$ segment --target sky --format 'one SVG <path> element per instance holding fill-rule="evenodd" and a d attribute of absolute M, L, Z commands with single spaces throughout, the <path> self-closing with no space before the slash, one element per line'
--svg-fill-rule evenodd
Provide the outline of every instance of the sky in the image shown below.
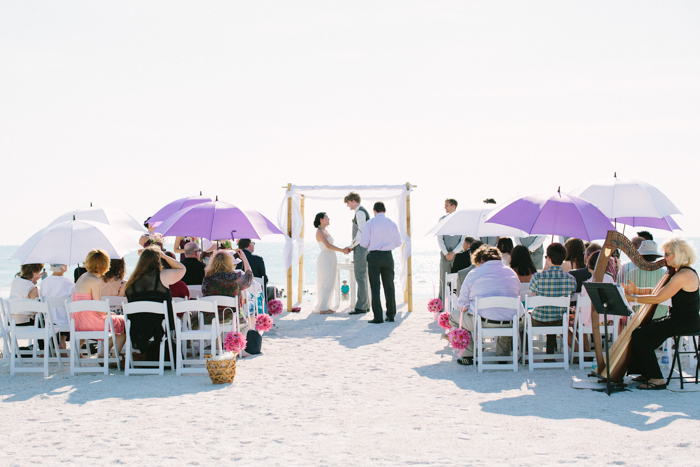
<path fill-rule="evenodd" d="M 456 198 L 462 208 L 490 197 L 500 201 L 533 193 L 565 191 L 611 176 L 648 181 L 666 194 L 684 215 L 675 217 L 685 236 L 700 236 L 700 210 L 696 197 L 700 161 L 700 2 L 603 1 L 260 1 L 157 2 L 26 1 L 0 3 L 0 156 L 2 163 L 0 245 L 18 245 L 64 212 L 90 205 L 119 207 L 141 221 L 172 200 L 200 193 L 259 211 L 274 220 L 286 185 L 417 185 L 411 200 L 414 238 L 420 241 L 443 213 L 444 198 Z"/>

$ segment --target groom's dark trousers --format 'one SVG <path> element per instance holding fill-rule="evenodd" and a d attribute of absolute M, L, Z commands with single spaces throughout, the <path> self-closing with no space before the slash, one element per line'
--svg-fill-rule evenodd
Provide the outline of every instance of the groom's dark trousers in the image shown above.
<path fill-rule="evenodd" d="M 396 314 L 396 307 L 394 281 L 394 261 L 391 251 L 375 251 L 369 251 L 367 259 L 368 263 L 368 270 L 372 299 L 372 308 L 374 316 L 374 320 L 383 321 L 383 314 L 380 296 L 380 277 L 382 287 L 383 285 L 387 311 L 386 312 L 387 318 L 394 318 Z"/>

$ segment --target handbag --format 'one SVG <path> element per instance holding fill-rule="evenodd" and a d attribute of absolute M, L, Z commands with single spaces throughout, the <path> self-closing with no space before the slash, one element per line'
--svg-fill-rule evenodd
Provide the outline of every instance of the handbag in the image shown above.
<path fill-rule="evenodd" d="M 247 333 L 246 337 L 247 341 L 245 349 L 246 352 L 252 355 L 261 353 L 262 337 L 256 330 L 250 329 Z"/>

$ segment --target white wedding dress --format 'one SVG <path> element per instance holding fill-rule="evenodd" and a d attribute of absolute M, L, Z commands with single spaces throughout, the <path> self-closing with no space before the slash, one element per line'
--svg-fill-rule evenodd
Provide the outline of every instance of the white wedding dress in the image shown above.
<path fill-rule="evenodd" d="M 313 310 L 316 312 L 330 310 L 337 310 L 339 305 L 339 297 L 334 295 L 337 276 L 337 259 L 335 251 L 327 248 L 323 242 L 318 242 L 320 250 L 317 262 L 317 281 L 316 294 L 317 298 Z M 333 244 L 333 239 L 328 233 L 327 239 L 330 244 Z"/>

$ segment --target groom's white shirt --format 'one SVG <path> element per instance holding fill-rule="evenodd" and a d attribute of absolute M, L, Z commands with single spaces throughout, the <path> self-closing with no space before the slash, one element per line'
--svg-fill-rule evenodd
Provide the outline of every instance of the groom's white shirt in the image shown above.
<path fill-rule="evenodd" d="M 358 204 L 355 209 L 355 221 L 357 225 L 358 231 L 355 237 L 351 246 L 354 247 L 359 245 L 364 227 L 367 222 L 366 216 L 364 214 L 358 217 L 358 212 L 361 206 L 362 205 Z"/>

